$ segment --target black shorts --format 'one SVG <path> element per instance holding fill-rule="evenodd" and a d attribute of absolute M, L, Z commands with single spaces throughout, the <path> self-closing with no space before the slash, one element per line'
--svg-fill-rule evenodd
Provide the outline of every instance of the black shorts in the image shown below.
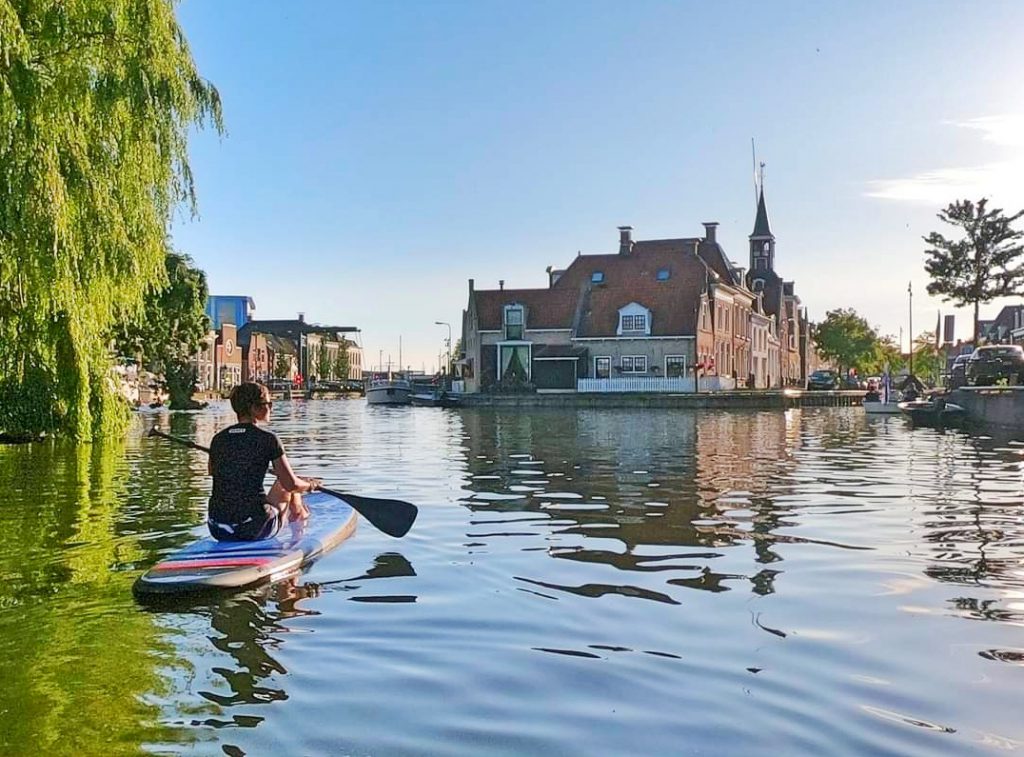
<path fill-rule="evenodd" d="M 216 518 L 211 514 L 207 521 L 208 528 L 213 538 L 219 541 L 254 541 L 271 538 L 277 534 L 281 527 L 283 518 L 283 510 L 280 511 L 263 498 L 245 509 L 245 515 L 236 523 L 225 523 Z"/>

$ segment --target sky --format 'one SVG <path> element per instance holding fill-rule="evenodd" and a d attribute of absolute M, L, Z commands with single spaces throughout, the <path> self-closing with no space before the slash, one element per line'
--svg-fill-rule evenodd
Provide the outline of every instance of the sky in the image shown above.
<path fill-rule="evenodd" d="M 577 254 L 617 252 L 619 225 L 632 225 L 637 240 L 702 236 L 704 221 L 719 221 L 718 239 L 733 262 L 746 268 L 755 213 L 754 160 L 765 162 L 764 191 L 776 247 L 776 271 L 792 282 L 812 321 L 837 308 L 853 308 L 884 336 L 933 331 L 938 313 L 956 314 L 956 338 L 971 338 L 971 312 L 927 295 L 923 236 L 934 230 L 955 235 L 935 214 L 953 200 L 987 198 L 1010 213 L 1024 208 L 1024 49 L 1013 30 L 1024 28 L 1022 2 L 679 2 L 587 0 L 497 2 L 182 0 L 177 12 L 201 74 L 219 89 L 227 131 L 196 130 L 190 148 L 198 195 L 198 216 L 180 212 L 173 228 L 175 246 L 207 272 L 211 294 L 252 296 L 258 318 L 294 318 L 300 310 L 311 323 L 360 327 L 366 368 L 386 361 L 434 372 L 450 326 L 457 341 L 471 278 L 477 289 L 546 287 L 545 267 L 565 268 Z M 991 317 L 1016 298 L 982 306 L 982 318 Z"/>

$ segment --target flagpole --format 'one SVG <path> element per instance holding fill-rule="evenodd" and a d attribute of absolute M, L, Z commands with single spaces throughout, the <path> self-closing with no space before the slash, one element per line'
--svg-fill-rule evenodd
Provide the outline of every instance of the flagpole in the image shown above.
<path fill-rule="evenodd" d="M 913 338 L 912 315 L 912 282 L 908 282 L 908 293 L 909 337 L 909 374 L 913 376 Z"/>

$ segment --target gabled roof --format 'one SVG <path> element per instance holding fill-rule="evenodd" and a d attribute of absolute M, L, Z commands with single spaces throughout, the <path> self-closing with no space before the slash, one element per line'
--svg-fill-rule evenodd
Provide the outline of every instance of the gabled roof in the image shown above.
<path fill-rule="evenodd" d="M 477 312 L 478 328 L 482 330 L 501 330 L 503 323 L 503 312 L 506 305 L 520 304 L 524 306 L 524 316 L 527 329 L 568 329 L 572 327 L 577 295 L 575 290 L 529 289 L 501 289 L 497 290 L 474 290 Z"/>
<path fill-rule="evenodd" d="M 760 192 L 754 229 L 750 237 L 772 237 L 764 197 L 763 186 Z"/>
<path fill-rule="evenodd" d="M 634 302 L 648 309 L 651 313 L 650 334 L 654 336 L 677 336 L 694 335 L 696 331 L 699 299 L 706 286 L 706 280 L 703 276 L 679 278 L 672 287 L 663 286 L 669 282 L 649 281 L 615 287 L 592 287 L 588 293 L 588 300 L 576 333 L 576 337 L 615 337 L 618 329 L 620 309 Z"/>

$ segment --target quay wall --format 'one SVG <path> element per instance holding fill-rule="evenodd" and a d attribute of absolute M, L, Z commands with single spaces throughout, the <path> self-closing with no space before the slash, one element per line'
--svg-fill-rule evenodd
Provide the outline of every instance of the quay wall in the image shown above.
<path fill-rule="evenodd" d="M 964 407 L 971 422 L 1024 430 L 1024 386 L 1001 386 L 999 387 L 962 387 L 952 391 L 949 396 L 949 401 Z"/>
<path fill-rule="evenodd" d="M 861 404 L 864 391 L 857 391 L 745 390 L 675 394 L 665 393 L 581 393 L 577 392 L 512 394 L 493 394 L 473 393 L 461 395 L 463 407 L 515 408 L 709 408 L 756 409 L 782 409 L 807 406 L 848 406 Z"/>

